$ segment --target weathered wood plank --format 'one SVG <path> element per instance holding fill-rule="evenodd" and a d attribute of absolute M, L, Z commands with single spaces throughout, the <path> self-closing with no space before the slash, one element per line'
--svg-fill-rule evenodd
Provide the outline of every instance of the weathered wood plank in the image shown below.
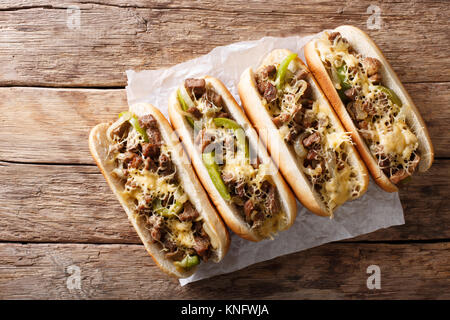
<path fill-rule="evenodd" d="M 127 108 L 125 91 L 120 89 L 114 90 L 97 90 L 30 88 L 0 88 L 0 160 L 28 162 L 85 163 L 94 163 L 89 153 L 87 142 L 89 130 L 98 123 L 115 119 L 118 113 Z M 435 149 L 437 157 L 450 157 L 450 141 L 447 134 L 450 123 L 450 109 L 448 105 L 450 98 L 450 83 L 417 83 L 406 86 L 428 126 Z"/>
<path fill-rule="evenodd" d="M 0 299 L 202 299 L 323 299 L 346 298 L 393 299 L 450 299 L 450 243 L 424 244 L 330 244 L 260 263 L 230 274 L 219 276 L 180 287 L 176 281 L 163 274 L 154 264 L 141 245 L 20 244 L 2 243 L 0 247 Z M 371 291 L 367 287 L 367 268 L 371 265 L 378 265 L 381 271 L 381 289 Z M 79 289 L 67 287 L 67 282 L 75 267 L 79 268 L 81 280 Z"/>
<path fill-rule="evenodd" d="M 229 2 L 205 1 L 193 3 L 185 1 L 174 4 L 168 1 L 147 2 L 118 0 L 111 4 L 107 1 L 73 1 L 56 5 L 49 1 L 10 1 L 2 1 L 0 20 L 0 60 L 9 62 L 0 66 L 0 85 L 55 86 L 123 86 L 127 83 L 124 71 L 128 69 L 151 69 L 169 66 L 206 53 L 217 46 L 250 39 L 258 39 L 264 36 L 283 36 L 314 33 L 343 24 L 353 24 L 367 30 L 367 8 L 374 3 L 368 0 L 338 1 L 317 3 L 311 0 L 291 3 L 284 1 Z M 380 4 L 382 22 L 380 30 L 368 30 L 370 34 L 383 50 L 402 80 L 406 82 L 450 81 L 450 58 L 447 53 L 450 48 L 448 33 L 448 3 L 444 1 L 423 1 L 411 2 L 405 0 Z M 73 4 L 80 8 L 80 27 L 72 28 L 74 14 L 65 9 Z"/>
<path fill-rule="evenodd" d="M 0 241 L 35 242 L 117 243 L 141 243 L 127 220 L 124 212 L 111 192 L 96 166 L 44 165 L 0 163 L 0 175 L 2 179 L 0 190 L 0 226 Z M 448 196 L 448 182 L 450 178 L 450 160 L 437 160 L 429 172 L 414 178 L 401 193 L 401 200 L 404 206 L 406 225 L 388 228 L 351 240 L 356 241 L 430 240 L 450 239 L 450 200 Z"/>

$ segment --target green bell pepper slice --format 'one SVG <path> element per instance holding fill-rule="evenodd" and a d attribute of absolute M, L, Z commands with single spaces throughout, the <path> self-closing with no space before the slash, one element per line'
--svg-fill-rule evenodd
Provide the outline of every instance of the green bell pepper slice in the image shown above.
<path fill-rule="evenodd" d="M 395 104 L 400 107 L 402 106 L 402 102 L 401 100 L 394 91 L 384 86 L 380 85 L 379 85 L 375 87 L 384 93 L 385 93 L 389 100 L 390 100 Z"/>
<path fill-rule="evenodd" d="M 285 83 L 286 74 L 288 69 L 288 67 L 292 60 L 294 60 L 297 56 L 297 54 L 293 53 L 289 55 L 282 61 L 277 70 L 276 79 L 276 87 L 279 91 L 280 90 L 282 89 Z"/>
<path fill-rule="evenodd" d="M 179 88 L 177 91 L 177 97 L 181 106 L 183 111 L 187 111 L 189 108 L 188 104 L 187 103 L 183 97 L 182 93 L 181 92 Z M 194 120 L 191 118 L 193 117 L 186 116 L 186 118 L 188 122 L 191 126 L 192 127 L 194 127 Z"/>
<path fill-rule="evenodd" d="M 148 136 L 145 130 L 140 126 L 139 121 L 136 115 L 129 111 L 124 111 L 119 114 L 119 119 L 121 119 L 121 117 L 124 121 L 128 121 L 134 128 L 143 138 L 145 142 L 148 142 L 149 141 Z"/>
<path fill-rule="evenodd" d="M 229 201 L 231 198 L 230 194 L 220 175 L 220 170 L 216 162 L 215 161 L 215 156 L 214 152 L 210 152 L 208 153 L 203 153 L 202 156 L 202 160 L 214 185 L 223 199 Z"/>
<path fill-rule="evenodd" d="M 153 211 L 158 214 L 168 218 L 176 216 L 182 209 L 184 204 L 177 201 L 169 208 L 164 207 L 161 205 L 161 201 L 162 200 L 158 199 L 157 200 L 153 202 Z"/>
<path fill-rule="evenodd" d="M 237 123 L 233 120 L 226 118 L 214 118 L 214 122 L 216 126 L 223 127 L 229 129 L 234 130 L 236 136 L 238 147 L 240 150 L 244 151 L 246 159 L 250 158 L 249 157 L 249 148 L 243 128 Z"/>
<path fill-rule="evenodd" d="M 340 83 L 341 89 L 337 89 L 338 94 L 341 99 L 344 102 L 346 102 L 350 99 L 345 95 L 345 91 L 351 88 L 352 87 L 350 83 L 349 84 L 346 74 L 347 68 L 348 67 L 344 64 L 339 67 L 335 69 Z"/>
<path fill-rule="evenodd" d="M 173 264 L 179 268 L 185 269 L 189 269 L 199 264 L 200 262 L 200 260 L 198 256 L 196 255 L 191 256 L 188 254 L 180 261 L 173 262 L 175 263 Z"/>

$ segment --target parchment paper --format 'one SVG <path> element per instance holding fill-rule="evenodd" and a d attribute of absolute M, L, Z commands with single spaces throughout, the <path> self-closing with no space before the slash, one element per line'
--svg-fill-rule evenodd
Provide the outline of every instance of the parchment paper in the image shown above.
<path fill-rule="evenodd" d="M 225 258 L 219 263 L 202 263 L 194 275 L 185 279 L 180 279 L 181 285 L 218 275 L 232 272 L 253 264 L 283 255 L 300 251 L 326 243 L 341 240 L 372 232 L 381 228 L 404 224 L 403 210 L 397 193 L 388 193 L 383 191 L 371 179 L 368 191 L 360 199 L 346 203 L 336 211 L 334 219 L 319 217 L 306 210 L 302 205 L 298 203 L 298 213 L 295 223 L 289 230 L 279 233 L 274 240 L 266 240 L 256 243 L 244 240 L 231 232 L 231 243 L 229 251 Z M 219 78 L 227 87 L 240 104 L 237 87 L 241 73 L 249 66 L 256 68 L 265 56 L 274 49 L 285 48 L 298 53 L 300 57 L 304 62 L 303 46 L 316 35 L 303 37 L 297 36 L 282 38 L 266 37 L 256 41 L 241 42 L 215 48 L 208 54 L 166 69 L 152 70 L 146 70 L 139 72 L 127 70 L 128 84 L 126 90 L 129 105 L 140 102 L 148 102 L 159 108 L 168 119 L 167 107 L 169 95 L 187 78 L 208 75 Z"/>

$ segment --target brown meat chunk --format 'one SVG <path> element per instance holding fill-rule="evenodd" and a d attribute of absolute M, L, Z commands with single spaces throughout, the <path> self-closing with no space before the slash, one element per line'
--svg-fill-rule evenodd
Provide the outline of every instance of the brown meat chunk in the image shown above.
<path fill-rule="evenodd" d="M 298 70 L 297 70 L 293 77 L 293 80 L 306 80 L 309 74 L 308 70 L 300 69 Z"/>
<path fill-rule="evenodd" d="M 378 73 L 374 73 L 376 74 L 371 75 L 369 78 L 370 81 L 375 84 L 380 84 L 382 80 L 382 76 Z"/>
<path fill-rule="evenodd" d="M 338 32 L 333 32 L 329 34 L 328 37 L 329 41 L 334 41 L 337 37 L 341 37 L 341 34 Z"/>
<path fill-rule="evenodd" d="M 259 81 L 258 83 L 257 81 L 257 86 L 258 90 L 261 95 L 264 95 L 264 93 L 266 89 L 267 85 L 270 82 L 266 81 Z"/>
<path fill-rule="evenodd" d="M 208 133 L 204 127 L 197 135 L 194 142 L 196 144 L 195 145 L 199 146 L 202 153 L 204 153 L 203 152 L 207 146 L 213 142 L 215 138 L 213 135 Z"/>
<path fill-rule="evenodd" d="M 251 214 L 255 207 L 253 201 L 250 199 L 246 201 L 244 205 L 244 211 L 246 219 L 247 222 L 251 221 Z"/>
<path fill-rule="evenodd" d="M 269 103 L 273 101 L 277 98 L 277 91 L 276 87 L 269 82 L 268 82 L 265 89 L 264 93 L 264 97 L 267 101 Z"/>
<path fill-rule="evenodd" d="M 159 146 L 161 143 L 161 136 L 160 132 L 157 128 L 149 127 L 151 128 L 147 128 L 146 131 L 148 137 L 149 143 L 154 144 Z"/>
<path fill-rule="evenodd" d="M 221 95 L 214 91 L 215 90 L 210 89 L 209 91 L 208 89 L 207 96 L 208 98 L 215 106 L 220 107 L 221 107 L 223 102 L 222 97 Z"/>
<path fill-rule="evenodd" d="M 208 250 L 210 245 L 210 241 L 207 237 L 195 236 L 194 238 L 195 242 L 194 249 L 200 257 L 206 257 L 208 254 Z"/>
<path fill-rule="evenodd" d="M 281 114 L 273 118 L 272 120 L 276 127 L 279 128 L 285 123 L 289 121 L 290 115 L 285 113 L 283 114 Z"/>
<path fill-rule="evenodd" d="M 273 78 L 276 74 L 276 67 L 273 65 L 270 65 L 266 66 L 262 69 L 259 77 L 258 78 L 268 79 Z"/>
<path fill-rule="evenodd" d="M 150 158 L 146 158 L 144 161 L 144 166 L 145 170 L 154 171 L 158 170 L 157 169 L 157 167 L 154 161 Z"/>
<path fill-rule="evenodd" d="M 139 125 L 144 129 L 152 128 L 157 129 L 158 129 L 157 121 L 156 120 L 151 114 L 149 114 L 139 117 Z"/>
<path fill-rule="evenodd" d="M 128 152 L 125 152 L 123 161 L 124 165 L 124 166 L 128 166 L 129 163 L 132 162 L 134 158 L 138 156 L 136 153 L 130 151 L 126 151 Z"/>
<path fill-rule="evenodd" d="M 313 149 L 312 149 L 308 151 L 308 155 L 307 153 L 306 159 L 311 161 L 314 160 L 319 160 L 319 156 L 317 151 Z"/>
<path fill-rule="evenodd" d="M 156 157 L 159 155 L 160 151 L 160 146 L 159 144 L 151 143 L 143 143 L 142 146 L 142 153 L 144 157 Z"/>
<path fill-rule="evenodd" d="M 173 164 L 171 160 L 167 155 L 163 154 L 161 154 L 159 158 L 159 166 L 158 170 L 161 174 L 166 175 L 173 173 L 174 169 L 174 168 Z"/>
<path fill-rule="evenodd" d="M 361 62 L 366 72 L 369 77 L 377 73 L 379 70 L 381 66 L 381 62 L 378 59 L 370 57 L 363 58 Z"/>
<path fill-rule="evenodd" d="M 270 214 L 276 214 L 280 209 L 277 197 L 276 189 L 274 185 L 271 184 L 269 188 L 268 194 L 267 197 L 266 202 L 265 204 Z"/>
<path fill-rule="evenodd" d="M 137 168 L 142 164 L 143 160 L 143 159 L 136 154 L 137 155 L 133 158 L 129 164 L 129 167 L 133 168 Z"/>
<path fill-rule="evenodd" d="M 290 143 L 294 142 L 294 141 L 302 130 L 302 127 L 299 125 L 295 123 L 294 124 L 290 129 L 289 132 L 286 137 L 286 141 Z"/>
<path fill-rule="evenodd" d="M 304 116 L 303 111 L 301 106 L 300 106 L 296 108 L 293 114 L 293 118 L 294 122 L 300 125 L 302 124 L 303 116 Z"/>
<path fill-rule="evenodd" d="M 192 108 L 188 108 L 187 112 L 192 114 L 195 117 L 193 118 L 200 119 L 202 117 L 202 113 L 201 112 L 198 108 L 194 107 L 190 107 Z"/>
<path fill-rule="evenodd" d="M 177 248 L 174 252 L 169 252 L 165 254 L 165 257 L 174 261 L 180 261 L 184 258 L 185 254 L 186 253 Z"/>
<path fill-rule="evenodd" d="M 310 147 L 312 144 L 320 142 L 321 138 L 319 133 L 317 132 L 316 132 L 307 137 L 308 138 L 303 139 L 303 145 L 306 147 Z"/>
<path fill-rule="evenodd" d="M 184 212 L 179 215 L 179 219 L 182 221 L 191 221 L 196 219 L 197 217 L 198 219 L 199 214 L 197 211 L 189 201 L 184 204 Z"/>
<path fill-rule="evenodd" d="M 357 92 L 356 88 L 351 88 L 344 91 L 345 96 L 349 98 L 350 100 L 354 100 L 357 94 Z"/>
<path fill-rule="evenodd" d="M 153 215 L 149 217 L 148 221 L 150 228 L 150 234 L 154 242 L 155 241 L 160 241 L 162 235 L 162 231 L 163 223 L 164 219 L 160 216 L 156 215 Z"/>
<path fill-rule="evenodd" d="M 204 79 L 201 79 L 189 78 L 185 80 L 185 87 L 188 91 L 193 93 L 196 98 L 200 97 L 205 93 L 206 89 L 206 83 Z"/>

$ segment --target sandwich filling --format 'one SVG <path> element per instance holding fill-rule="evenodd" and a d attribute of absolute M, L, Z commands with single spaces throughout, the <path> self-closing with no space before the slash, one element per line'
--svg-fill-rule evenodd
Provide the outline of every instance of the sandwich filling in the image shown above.
<path fill-rule="evenodd" d="M 408 107 L 402 103 L 401 99 L 390 89 L 383 85 L 383 80 L 381 72 L 382 64 L 378 59 L 371 57 L 364 57 L 356 52 L 344 37 L 338 32 L 324 34 L 322 38 L 317 41 L 317 49 L 321 59 L 340 97 L 359 132 L 379 166 L 394 185 L 408 177 L 415 171 L 420 160 L 420 155 L 418 150 L 419 142 L 406 120 L 405 111 Z"/>
<path fill-rule="evenodd" d="M 296 158 L 297 163 L 330 213 L 337 207 L 347 201 L 359 197 L 363 188 L 355 168 L 349 162 L 348 153 L 352 143 L 350 135 L 335 125 L 330 121 L 328 107 L 315 96 L 311 87 L 309 72 L 303 68 L 297 60 L 297 54 L 290 54 L 279 64 L 261 66 L 255 74 L 255 81 L 264 105 L 280 135 Z"/>
<path fill-rule="evenodd" d="M 224 200 L 229 203 L 251 229 L 262 237 L 270 237 L 274 230 L 281 230 L 285 223 L 278 192 L 270 176 L 269 163 L 261 163 L 258 157 L 252 159 L 253 151 L 250 147 L 244 130 L 233 118 L 227 109 L 223 98 L 214 88 L 203 79 L 192 79 L 187 79 L 178 91 L 178 99 L 181 105 L 183 114 L 194 129 L 194 143 L 197 150 L 202 156 L 203 162 L 214 185 Z"/>
<path fill-rule="evenodd" d="M 210 239 L 203 227 L 203 219 L 190 200 L 188 195 L 181 185 L 176 166 L 172 162 L 170 147 L 163 140 L 156 120 L 150 113 L 139 118 L 130 112 L 124 112 L 120 114 L 119 119 L 108 128 L 107 135 L 110 144 L 108 158 L 114 165 L 112 175 L 123 183 L 122 195 L 133 208 L 133 213 L 137 219 L 145 224 L 153 242 L 158 244 L 165 255 L 179 270 L 187 270 L 199 264 L 201 260 L 206 261 L 212 254 L 212 248 Z"/>

